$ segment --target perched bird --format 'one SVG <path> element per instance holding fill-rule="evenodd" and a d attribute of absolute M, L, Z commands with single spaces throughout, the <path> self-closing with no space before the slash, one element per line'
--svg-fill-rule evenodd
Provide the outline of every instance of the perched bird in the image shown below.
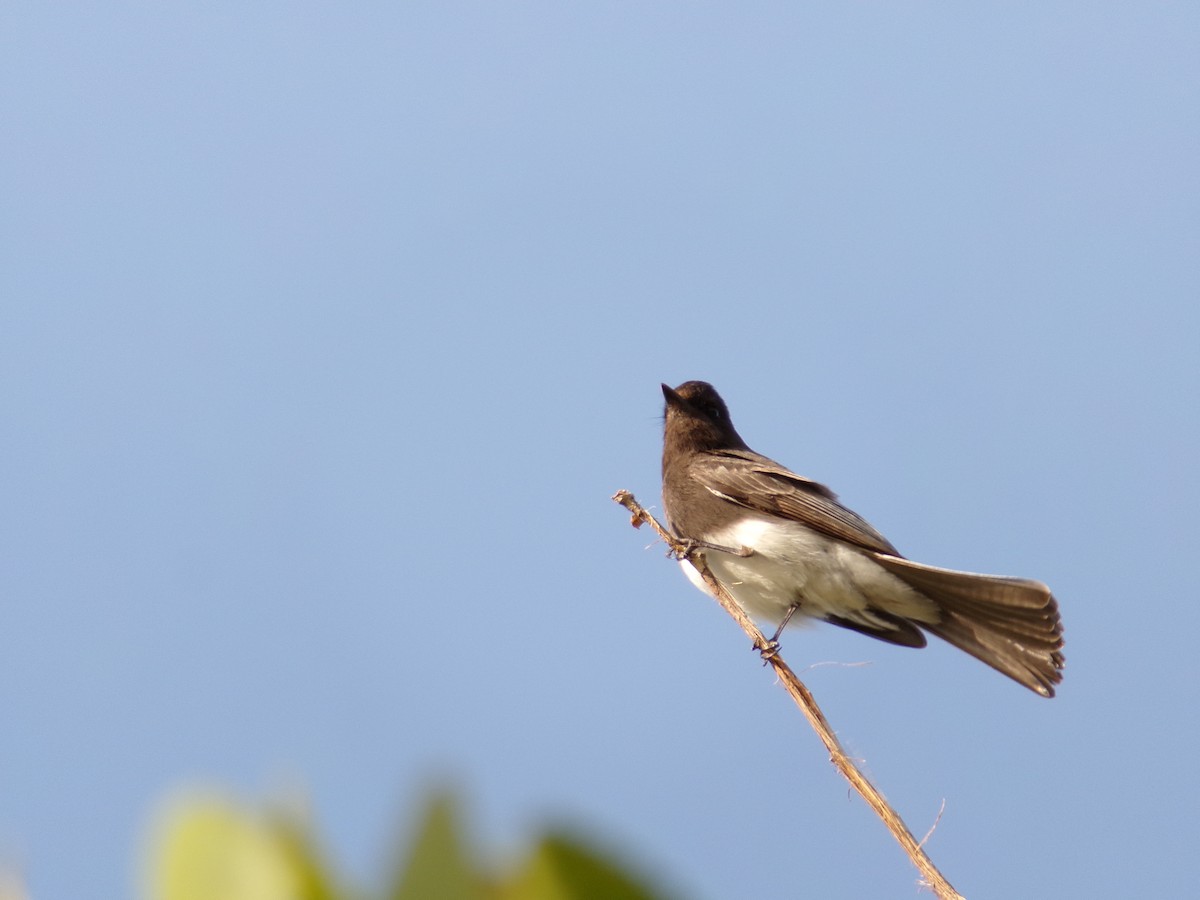
<path fill-rule="evenodd" d="M 1062 626 L 1056 601 L 1046 585 L 1032 580 L 955 571 L 908 561 L 869 523 L 839 503 L 831 490 L 751 450 L 732 425 L 727 406 L 711 384 L 691 380 L 673 389 L 664 384 L 665 414 L 663 461 L 663 504 L 670 529 L 678 538 L 696 542 L 714 576 L 750 615 L 781 626 L 776 638 L 794 614 L 823 620 L 893 644 L 918 648 L 927 645 L 922 629 L 940 637 L 1044 697 L 1052 697 L 1064 666 Z M 684 572 L 701 590 L 708 590 L 695 567 L 684 559 Z"/>

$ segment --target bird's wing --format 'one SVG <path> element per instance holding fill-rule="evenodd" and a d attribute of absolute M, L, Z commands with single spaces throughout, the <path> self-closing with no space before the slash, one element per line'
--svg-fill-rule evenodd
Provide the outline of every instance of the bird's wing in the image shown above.
<path fill-rule="evenodd" d="M 768 458 L 748 450 L 720 450 L 705 454 L 701 461 L 693 464 L 692 473 L 709 492 L 751 510 L 798 522 L 825 534 L 871 551 L 900 555 L 888 540 L 857 514 L 838 503 L 835 494 L 822 484 L 796 474 Z"/>

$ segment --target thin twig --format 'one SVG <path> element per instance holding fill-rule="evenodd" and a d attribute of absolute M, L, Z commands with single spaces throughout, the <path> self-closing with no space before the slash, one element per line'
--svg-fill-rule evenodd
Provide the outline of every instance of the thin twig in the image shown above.
<path fill-rule="evenodd" d="M 667 544 L 678 558 L 687 559 L 695 567 L 714 596 L 752 640 L 753 645 L 774 669 L 780 681 L 804 714 L 830 754 L 830 760 L 881 819 L 921 873 L 925 882 L 941 900 L 964 900 L 935 866 L 899 815 L 859 769 L 851 757 L 845 752 L 810 691 L 780 657 L 777 646 L 773 646 L 713 575 L 706 562 L 703 550 L 678 539 L 670 533 L 638 503 L 631 492 L 620 490 L 611 498 L 632 513 L 632 524 L 638 528 L 643 522 L 650 525 Z"/>
<path fill-rule="evenodd" d="M 946 806 L 945 799 L 943 798 L 938 812 L 933 823 L 925 835 L 918 844 L 922 847 L 925 845 L 936 830 L 940 822 Z"/>

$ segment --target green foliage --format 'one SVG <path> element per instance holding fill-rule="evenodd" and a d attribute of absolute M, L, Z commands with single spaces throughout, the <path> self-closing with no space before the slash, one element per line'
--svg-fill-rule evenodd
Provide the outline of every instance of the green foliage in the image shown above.
<path fill-rule="evenodd" d="M 393 889 L 388 895 L 389 900 L 424 900 L 429 897 L 444 900 L 486 900 L 483 886 L 468 857 L 459 828 L 453 801 L 449 795 L 440 795 L 432 798 L 406 866 L 398 873 Z"/>
<path fill-rule="evenodd" d="M 561 835 L 550 835 L 543 839 L 530 856 L 525 865 L 497 895 L 498 900 L 655 900 L 655 896 L 612 863 L 581 844 Z"/>
<path fill-rule="evenodd" d="M 585 841 L 558 833 L 546 834 L 502 876 L 482 869 L 465 841 L 453 797 L 443 792 L 430 799 L 408 852 L 395 854 L 400 863 L 381 895 L 350 892 L 335 879 L 323 862 L 309 828 L 295 814 L 264 813 L 219 795 L 194 795 L 173 803 L 153 834 L 148 856 L 147 900 L 363 900 L 378 896 L 382 900 L 654 900 L 662 898 Z"/>
<path fill-rule="evenodd" d="M 268 817 L 217 795 L 195 796 L 176 801 L 162 820 L 152 846 L 148 890 L 152 898 L 167 900 L 294 900 L 310 897 L 315 900 L 320 894 L 306 894 L 306 871 L 314 864 L 306 846 L 302 848 L 286 831 Z"/>

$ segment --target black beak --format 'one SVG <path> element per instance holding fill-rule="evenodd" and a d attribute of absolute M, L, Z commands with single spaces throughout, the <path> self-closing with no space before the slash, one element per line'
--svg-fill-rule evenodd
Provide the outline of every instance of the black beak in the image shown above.
<path fill-rule="evenodd" d="M 685 402 L 679 394 L 664 382 L 661 386 L 664 397 L 669 406 L 679 407 L 685 405 Z"/>

